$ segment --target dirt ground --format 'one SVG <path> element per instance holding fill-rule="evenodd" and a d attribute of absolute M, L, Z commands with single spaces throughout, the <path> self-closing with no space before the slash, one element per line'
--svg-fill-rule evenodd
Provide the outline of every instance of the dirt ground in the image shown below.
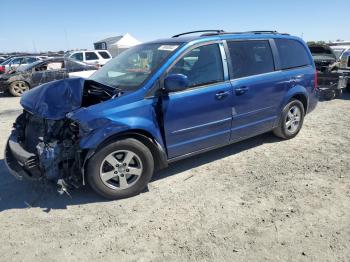
<path fill-rule="evenodd" d="M 252 139 L 175 163 L 165 170 L 156 174 L 147 191 L 133 198 L 117 201 L 106 201 L 97 196 L 88 188 L 71 192 L 71 197 L 57 194 L 54 187 L 40 185 L 26 181 L 17 181 L 7 171 L 4 164 L 3 150 L 14 119 L 21 112 L 18 98 L 0 96 L 0 261 L 7 261 L 302 261 L 350 261 L 350 95 L 328 102 L 320 102 L 316 110 L 306 118 L 302 131 L 296 138 L 288 141 L 281 141 L 268 133 Z"/>

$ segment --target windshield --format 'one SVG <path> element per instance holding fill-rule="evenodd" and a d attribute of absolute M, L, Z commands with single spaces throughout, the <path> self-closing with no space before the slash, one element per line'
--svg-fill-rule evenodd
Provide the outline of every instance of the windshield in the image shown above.
<path fill-rule="evenodd" d="M 123 90 L 137 90 L 142 84 L 162 63 L 165 59 L 179 47 L 180 43 L 172 44 L 156 43 L 154 44 L 142 44 L 125 51 L 110 61 L 89 78 L 95 81 L 112 87 L 117 87 Z"/>

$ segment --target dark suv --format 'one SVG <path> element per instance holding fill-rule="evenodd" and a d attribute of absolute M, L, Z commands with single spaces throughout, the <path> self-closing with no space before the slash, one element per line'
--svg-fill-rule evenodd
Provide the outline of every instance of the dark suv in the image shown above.
<path fill-rule="evenodd" d="M 154 170 L 166 167 L 169 163 L 270 131 L 284 139 L 294 138 L 302 127 L 305 114 L 312 111 L 317 103 L 317 78 L 316 69 L 309 49 L 300 38 L 274 32 L 227 33 L 221 30 L 199 31 L 204 34 L 192 36 L 188 33 L 139 45 L 124 52 L 109 62 L 87 80 L 77 78 L 61 80 L 45 84 L 26 92 L 20 101 L 25 111 L 17 119 L 6 147 L 6 163 L 11 173 L 19 177 L 46 178 L 55 181 L 63 187 L 78 187 L 88 182 L 95 191 L 105 197 L 113 199 L 132 196 L 144 190 L 151 178 Z"/>

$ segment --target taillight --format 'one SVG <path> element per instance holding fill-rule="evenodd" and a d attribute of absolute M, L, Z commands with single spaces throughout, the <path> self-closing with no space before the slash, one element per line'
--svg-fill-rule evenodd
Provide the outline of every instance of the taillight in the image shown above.
<path fill-rule="evenodd" d="M 0 72 L 5 72 L 5 66 L 0 66 Z"/>
<path fill-rule="evenodd" d="M 316 68 L 314 78 L 314 88 L 317 89 L 318 87 L 318 73 Z"/>

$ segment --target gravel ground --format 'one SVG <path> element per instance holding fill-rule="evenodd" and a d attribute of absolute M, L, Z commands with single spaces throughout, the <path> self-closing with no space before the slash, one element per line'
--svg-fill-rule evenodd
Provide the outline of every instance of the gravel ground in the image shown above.
<path fill-rule="evenodd" d="M 302 131 L 296 138 L 288 141 L 281 141 L 268 133 L 252 139 L 179 162 L 156 174 L 147 191 L 133 198 L 117 201 L 105 201 L 97 196 L 88 188 L 71 192 L 71 197 L 58 195 L 53 186 L 45 186 L 26 181 L 16 181 L 6 170 L 3 159 L 3 149 L 13 121 L 20 112 L 19 98 L 0 97 L 0 247 L 0 261 L 166 261 L 350 261 L 350 94 L 339 99 L 327 102 L 320 102 L 316 110 L 306 118 Z"/>

